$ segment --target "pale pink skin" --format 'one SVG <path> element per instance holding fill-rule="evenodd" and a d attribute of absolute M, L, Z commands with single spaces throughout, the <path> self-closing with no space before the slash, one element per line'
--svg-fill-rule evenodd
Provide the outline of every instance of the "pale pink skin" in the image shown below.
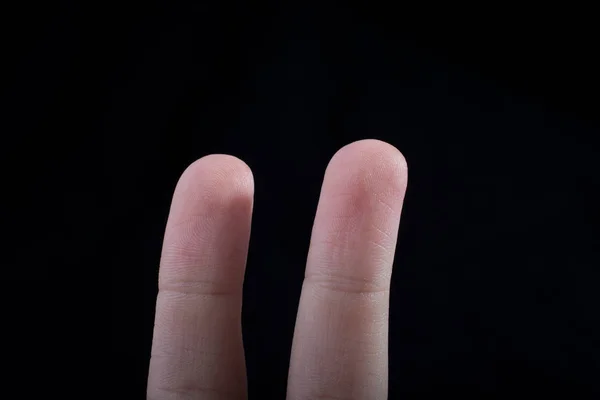
<path fill-rule="evenodd" d="M 287 396 L 289 400 L 320 399 L 364 399 L 375 400 L 387 398 L 389 288 L 398 229 L 407 180 L 406 161 L 400 152 L 389 144 L 375 140 L 363 140 L 345 146 L 334 155 L 326 171 L 313 228 L 304 281 L 297 318 L 290 363 Z M 209 155 L 187 167 L 177 184 L 166 229 L 161 261 L 155 325 L 148 383 L 148 399 L 246 399 L 246 381 L 241 329 L 242 286 L 250 232 L 254 186 L 252 173 L 247 165 L 235 157 L 224 155 Z"/>

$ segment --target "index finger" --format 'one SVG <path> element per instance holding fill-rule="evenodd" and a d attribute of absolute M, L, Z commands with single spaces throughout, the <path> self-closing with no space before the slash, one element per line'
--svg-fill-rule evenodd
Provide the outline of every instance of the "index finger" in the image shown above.
<path fill-rule="evenodd" d="M 164 400 L 203 399 L 242 399 L 246 397 L 246 381 L 241 326 L 242 287 L 249 237 L 253 195 L 253 178 L 250 170 L 241 160 L 225 155 L 210 155 L 197 161 L 186 170 L 177 184 L 165 233 L 159 276 L 159 287 L 147 393 L 148 399 Z"/>

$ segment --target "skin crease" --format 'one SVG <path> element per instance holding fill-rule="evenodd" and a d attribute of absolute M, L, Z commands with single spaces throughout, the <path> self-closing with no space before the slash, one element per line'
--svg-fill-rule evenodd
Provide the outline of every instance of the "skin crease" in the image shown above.
<path fill-rule="evenodd" d="M 287 399 L 387 399 L 388 327 L 389 289 L 398 228 L 407 180 L 406 162 L 400 152 L 389 144 L 375 140 L 362 140 L 345 146 L 334 155 L 326 170 L 313 229 L 293 342 L 288 383 Z M 253 196 L 253 178 L 250 169 L 234 156 L 210 155 L 195 162 L 184 172 L 176 188 L 166 229 L 162 253 L 153 344 L 148 383 L 148 399 L 246 399 L 246 379 L 241 333 L 241 311 L 242 287 L 250 230 Z"/>

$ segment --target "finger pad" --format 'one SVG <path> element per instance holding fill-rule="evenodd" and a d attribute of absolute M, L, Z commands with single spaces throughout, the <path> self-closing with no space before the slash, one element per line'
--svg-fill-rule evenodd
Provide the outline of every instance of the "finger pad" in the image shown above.
<path fill-rule="evenodd" d="M 210 214 L 229 207 L 233 203 L 251 203 L 254 189 L 254 183 L 251 170 L 244 162 L 234 156 L 213 154 L 202 158 L 194 162 L 184 171 L 177 184 L 173 198 L 170 219 L 175 224 L 191 215 Z"/>
<path fill-rule="evenodd" d="M 161 261 L 161 282 L 194 282 L 209 281 L 213 291 L 215 283 L 224 284 L 225 291 L 230 284 L 237 285 L 243 275 L 243 270 L 249 235 L 253 198 L 253 179 L 251 171 L 244 162 L 234 157 L 225 155 L 211 155 L 202 158 L 190 165 L 182 175 L 175 190 L 164 240 Z M 216 270 L 215 265 L 222 266 Z"/>
<path fill-rule="evenodd" d="M 404 195 L 407 179 L 407 166 L 404 157 L 396 148 L 389 144 L 381 141 L 368 139 L 354 142 L 340 149 L 332 158 L 327 168 L 323 185 L 324 189 L 335 191 L 349 191 L 355 196 L 363 196 L 367 193 L 376 193 L 380 194 L 389 192 L 393 195 Z"/>
<path fill-rule="evenodd" d="M 407 169 L 405 159 L 395 147 L 377 140 L 365 140 L 349 144 L 337 152 L 330 162 L 326 171 L 313 232 L 307 273 L 323 273 L 355 278 L 370 282 L 385 282 L 389 277 L 389 269 L 395 248 L 398 225 L 407 182 Z"/>

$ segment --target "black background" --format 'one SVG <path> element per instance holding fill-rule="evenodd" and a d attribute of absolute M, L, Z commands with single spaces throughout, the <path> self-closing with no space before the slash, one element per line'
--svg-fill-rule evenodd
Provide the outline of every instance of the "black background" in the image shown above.
<path fill-rule="evenodd" d="M 600 350 L 598 234 L 598 150 L 593 140 L 599 132 L 597 54 L 591 10 L 554 10 L 490 5 L 485 9 L 432 6 L 424 13 L 379 2 L 357 5 L 328 2 L 205 3 L 151 2 L 94 6 L 68 2 L 6 10 L 4 57 L 9 70 L 4 88 L 5 184 L 14 195 L 7 197 L 5 224 L 17 239 L 6 251 L 5 262 L 20 279 L 51 278 L 57 265 L 87 266 L 102 259 L 92 278 L 106 284 L 100 308 L 111 298 L 112 356 L 104 375 L 114 398 L 143 398 L 149 357 L 160 246 L 172 191 L 180 173 L 195 159 L 214 152 L 239 156 L 253 169 L 256 187 L 252 237 L 246 276 L 243 319 L 250 397 L 284 398 L 293 328 L 312 222 L 325 166 L 337 149 L 354 140 L 375 137 L 401 149 L 409 164 L 409 184 L 400 231 L 392 287 L 390 335 L 390 398 L 418 398 L 428 395 L 466 395 L 563 394 L 577 398 L 600 393 Z"/>

